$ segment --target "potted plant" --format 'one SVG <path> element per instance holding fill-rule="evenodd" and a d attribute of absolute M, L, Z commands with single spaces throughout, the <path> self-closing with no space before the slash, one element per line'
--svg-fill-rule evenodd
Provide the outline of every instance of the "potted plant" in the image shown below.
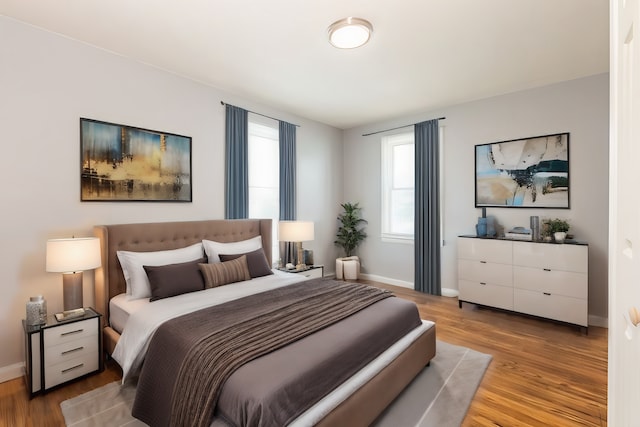
<path fill-rule="evenodd" d="M 570 227 L 568 222 L 569 221 L 557 218 L 556 219 L 552 219 L 544 221 L 545 227 L 545 235 L 549 236 L 553 236 L 554 240 L 559 243 L 564 242 L 567 233 Z"/>
<path fill-rule="evenodd" d="M 344 250 L 346 257 L 336 259 L 336 279 L 357 279 L 359 274 L 360 265 L 359 258 L 353 254 L 355 250 L 367 236 L 362 226 L 368 222 L 361 217 L 361 208 L 358 203 L 346 203 L 341 204 L 343 211 L 337 218 L 339 222 L 338 230 L 336 236 L 335 244 Z"/>

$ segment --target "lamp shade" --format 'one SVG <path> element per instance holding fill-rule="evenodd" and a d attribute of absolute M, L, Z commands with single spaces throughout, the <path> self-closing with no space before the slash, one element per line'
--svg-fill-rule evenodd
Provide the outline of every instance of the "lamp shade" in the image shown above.
<path fill-rule="evenodd" d="M 280 221 L 278 225 L 278 241 L 298 242 L 314 240 L 314 223 L 310 221 Z"/>
<path fill-rule="evenodd" d="M 93 269 L 101 266 L 100 242 L 98 238 L 92 237 L 80 238 L 51 239 L 47 241 L 46 252 L 46 272 L 58 272 L 62 273 L 77 272 Z"/>

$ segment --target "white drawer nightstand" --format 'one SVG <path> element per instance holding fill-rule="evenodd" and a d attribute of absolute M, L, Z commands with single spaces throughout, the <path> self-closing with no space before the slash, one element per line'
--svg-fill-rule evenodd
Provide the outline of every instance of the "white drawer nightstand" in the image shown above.
<path fill-rule="evenodd" d="M 278 269 L 282 271 L 294 274 L 299 274 L 309 278 L 322 278 L 324 275 L 324 265 L 313 265 L 315 266 L 310 266 L 305 270 L 299 270 L 291 269 L 293 270 L 283 269 Z"/>
<path fill-rule="evenodd" d="M 25 371 L 28 388 L 31 397 L 59 385 L 103 369 L 102 344 L 100 333 L 100 319 L 101 315 L 91 308 L 86 308 L 84 316 L 64 321 L 59 321 L 52 315 L 47 317 L 47 323 L 41 325 L 29 326 L 23 320 L 23 326 L 25 334 Z"/>

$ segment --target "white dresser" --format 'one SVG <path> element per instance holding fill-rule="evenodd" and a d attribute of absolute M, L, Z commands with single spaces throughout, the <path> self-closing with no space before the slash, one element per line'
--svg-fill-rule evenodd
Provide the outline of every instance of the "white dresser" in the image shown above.
<path fill-rule="evenodd" d="M 497 239 L 478 238 L 471 236 L 460 236 L 458 240 L 458 269 L 459 307 L 464 301 L 542 317 L 579 325 L 586 328 L 588 324 L 588 246 L 584 244 L 556 244 Z"/>

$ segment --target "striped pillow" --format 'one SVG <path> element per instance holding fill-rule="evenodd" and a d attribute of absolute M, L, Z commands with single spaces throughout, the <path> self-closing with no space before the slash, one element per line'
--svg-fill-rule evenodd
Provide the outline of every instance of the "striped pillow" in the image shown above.
<path fill-rule="evenodd" d="M 251 279 L 245 254 L 241 257 L 228 261 L 212 264 L 199 263 L 199 267 L 205 279 L 205 288 L 212 288 L 232 283 Z"/>

